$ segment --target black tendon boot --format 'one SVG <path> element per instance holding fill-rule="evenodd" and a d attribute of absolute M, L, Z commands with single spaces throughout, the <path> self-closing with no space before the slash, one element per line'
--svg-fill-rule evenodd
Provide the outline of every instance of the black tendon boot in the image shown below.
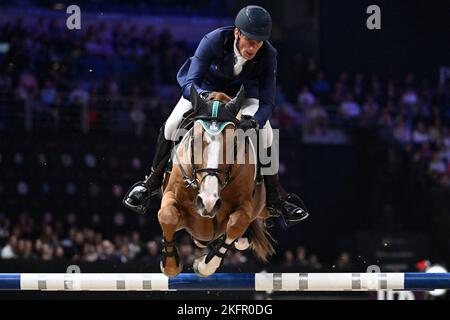
<path fill-rule="evenodd" d="M 163 125 L 160 130 L 157 142 L 157 146 L 153 161 L 150 175 L 146 177 L 145 181 L 139 181 L 132 186 L 123 199 L 123 204 L 128 208 L 143 215 L 148 208 L 151 197 L 159 193 L 162 183 L 163 176 L 167 162 L 170 156 L 172 141 L 166 140 L 164 136 L 164 131 L 165 125 Z"/>

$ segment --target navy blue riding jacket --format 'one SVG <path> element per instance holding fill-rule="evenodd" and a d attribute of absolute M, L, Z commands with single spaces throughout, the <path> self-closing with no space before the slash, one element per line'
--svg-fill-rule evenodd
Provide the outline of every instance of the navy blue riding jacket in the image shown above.
<path fill-rule="evenodd" d="M 233 48 L 234 42 L 234 26 L 227 26 L 215 30 L 209 33 L 204 36 L 195 52 L 194 56 L 189 58 L 180 69 L 177 75 L 178 82 L 182 88 L 182 94 L 184 98 L 190 100 L 190 88 L 193 83 L 195 85 L 199 93 L 203 91 L 220 91 L 232 96 L 236 95 L 242 83 L 246 93 L 246 98 L 254 98 L 259 99 L 259 108 L 254 117 L 259 123 L 260 127 L 263 127 L 265 123 L 270 117 L 275 108 L 276 81 L 277 67 L 277 51 L 268 41 L 264 41 L 262 46 L 254 58 L 245 63 L 240 74 L 235 77 L 233 73 L 234 61 L 234 52 Z"/>

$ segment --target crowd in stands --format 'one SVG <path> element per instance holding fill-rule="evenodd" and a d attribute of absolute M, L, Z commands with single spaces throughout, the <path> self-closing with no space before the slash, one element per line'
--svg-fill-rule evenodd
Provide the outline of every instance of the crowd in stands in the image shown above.
<path fill-rule="evenodd" d="M 85 262 L 108 261 L 119 263 L 126 263 L 132 261 L 140 261 L 148 265 L 159 266 L 162 239 L 160 235 L 152 235 L 144 234 L 138 230 L 132 230 L 127 233 L 113 232 L 111 238 L 105 236 L 105 232 L 101 227 L 80 223 L 75 213 L 70 213 L 63 219 L 47 212 L 38 220 L 25 211 L 13 219 L 8 218 L 4 215 L 0 216 L 0 259 L 44 260 L 81 261 Z M 293 249 L 278 248 L 280 259 L 279 263 L 284 267 L 298 267 L 302 270 L 322 270 L 326 268 L 333 268 L 339 270 L 352 270 L 353 266 L 349 253 L 343 253 L 338 257 L 335 266 L 322 266 L 318 256 L 314 253 L 309 254 L 303 245 Z M 194 259 L 205 252 L 193 245 L 193 241 L 188 235 L 184 234 L 177 238 L 179 253 L 185 264 L 191 266 Z M 249 250 L 244 251 L 230 250 L 224 262 L 224 266 L 243 266 L 253 263 L 255 259 Z"/>
<path fill-rule="evenodd" d="M 104 22 L 95 27 L 91 25 L 78 31 L 70 31 L 58 20 L 46 18 L 39 18 L 33 23 L 24 18 L 0 23 L 0 38 L 3 44 L 8 44 L 8 50 L 0 54 L 0 93 L 7 97 L 9 105 L 13 101 L 17 111 L 27 104 L 35 115 L 35 120 L 45 124 L 53 124 L 63 122 L 61 126 L 71 122 L 80 123 L 76 113 L 84 108 L 88 110 L 85 116 L 91 127 L 115 124 L 120 128 L 125 128 L 129 125 L 136 125 L 141 133 L 144 122 L 161 121 L 178 98 L 170 91 L 156 90 L 155 86 L 173 85 L 179 68 L 188 56 L 187 43 L 174 41 L 171 32 L 166 30 L 156 34 L 152 25 L 144 25 L 117 23 L 110 25 Z M 5 106 L 0 106 L 0 112 L 7 118 L 11 116 Z M 104 110 L 112 110 L 106 118 Z M 3 119 L 0 126 L 9 126 Z"/>
<path fill-rule="evenodd" d="M 179 90 L 164 90 L 164 86 L 176 88 L 175 76 L 178 69 L 191 53 L 190 44 L 175 41 L 168 30 L 158 35 L 151 26 L 141 29 L 133 24 L 113 23 L 91 27 L 75 32 L 69 32 L 57 21 L 41 18 L 31 24 L 24 19 L 0 23 L 0 40 L 9 44 L 9 51 L 0 53 L 0 122 L 0 128 L 20 128 L 8 108 L 12 105 L 18 109 L 31 102 L 34 113 L 43 115 L 42 121 L 51 125 L 65 121 L 79 124 L 80 114 L 84 115 L 89 128 L 107 128 L 113 125 L 120 130 L 132 130 L 141 135 L 145 129 L 156 131 L 168 115 L 179 97 Z M 388 129 L 415 161 L 424 165 L 440 185 L 450 188 L 450 83 L 436 83 L 427 79 L 419 79 L 412 71 L 401 78 L 382 79 L 374 75 L 342 73 L 335 79 L 329 77 L 316 60 L 294 56 L 291 71 L 295 73 L 296 99 L 289 99 L 284 95 L 283 82 L 278 86 L 277 103 L 278 109 L 272 118 L 274 127 L 296 130 L 301 129 L 304 136 L 327 137 L 337 129 L 351 135 L 359 128 L 379 127 Z M 39 222 L 24 213 L 14 222 L 5 217 L 0 218 L 1 259 L 68 259 L 76 261 L 112 260 L 119 262 L 141 259 L 157 262 L 161 248 L 159 238 L 144 239 L 140 231 L 116 235 L 110 238 L 101 231 L 77 225 L 72 217 L 63 222 L 48 214 Z M 284 250 L 282 262 L 285 266 L 298 265 L 319 270 L 323 268 L 317 255 L 308 253 L 304 247 Z M 201 252 L 192 246 L 189 237 L 180 240 L 180 251 L 187 264 Z M 248 260 L 247 253 L 234 251 L 227 263 L 244 265 Z M 343 253 L 336 264 L 340 270 L 350 269 L 351 259 L 347 253 Z"/>
<path fill-rule="evenodd" d="M 136 15 L 165 15 L 185 17 L 186 16 L 199 16 L 228 17 L 229 8 L 233 8 L 236 2 L 233 0 L 226 1 L 218 0 L 198 0 L 194 1 L 176 0 L 154 0 L 150 1 L 142 0 L 130 0 L 126 1 L 120 0 L 109 0 L 106 5 L 103 1 L 82 0 L 78 0 L 76 4 L 81 7 L 84 12 L 121 13 Z M 29 8 L 36 7 L 51 9 L 72 5 L 72 2 L 64 0 L 56 2 L 51 0 L 20 0 L 20 5 L 15 0 L 3 0 L 1 5 L 7 7 L 7 6 L 16 7 L 20 6 Z"/>
<path fill-rule="evenodd" d="M 306 135 L 326 136 L 331 124 L 336 128 L 342 129 L 350 136 L 359 128 L 383 128 L 389 130 L 406 151 L 410 153 L 414 160 L 424 166 L 440 185 L 450 187 L 450 80 L 434 83 L 426 78 L 419 80 L 413 72 L 407 73 L 403 79 L 381 79 L 375 75 L 366 75 L 359 73 L 351 75 L 347 72 L 342 72 L 334 82 L 327 77 L 325 72 L 319 69 L 313 59 L 305 62 L 301 59 L 294 59 L 295 64 L 292 70 L 300 70 L 305 73 L 298 80 L 299 90 L 296 102 L 280 104 L 281 109 L 275 117 L 279 124 L 289 124 L 289 126 L 302 126 Z"/>
<path fill-rule="evenodd" d="M 132 24 L 126 24 L 122 22 L 110 23 L 102 22 L 98 25 L 90 24 L 80 30 L 68 30 L 62 20 L 41 17 L 31 23 L 29 19 L 22 18 L 0 24 L 0 38 L 2 42 L 9 44 L 9 50 L 2 59 L 17 83 L 17 76 L 22 77 L 31 73 L 33 79 L 26 81 L 26 89 L 28 93 L 38 95 L 38 91 L 46 86 L 47 81 L 58 91 L 65 90 L 72 90 L 79 80 L 87 81 L 92 88 L 98 84 L 94 81 L 112 79 L 120 83 L 119 94 L 130 94 L 131 88 L 126 86 L 131 78 L 137 83 L 145 79 L 143 85 L 160 84 L 171 84 L 179 67 L 186 59 L 188 52 L 188 44 L 184 42 L 176 42 L 170 30 L 165 30 L 160 33 L 155 32 L 153 25 Z"/>

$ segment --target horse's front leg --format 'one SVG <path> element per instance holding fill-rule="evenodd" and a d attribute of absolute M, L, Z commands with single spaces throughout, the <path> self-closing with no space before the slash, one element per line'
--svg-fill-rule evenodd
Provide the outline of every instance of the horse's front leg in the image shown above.
<path fill-rule="evenodd" d="M 158 213 L 158 219 L 163 232 L 163 248 L 160 266 L 162 272 L 168 276 L 176 276 L 182 271 L 183 267 L 174 242 L 174 236 L 180 223 L 180 218 L 181 216 L 177 207 L 175 206 L 176 202 L 175 196 L 173 192 L 169 192 L 163 195 L 161 208 Z"/>
<path fill-rule="evenodd" d="M 251 218 L 249 214 L 252 210 L 250 202 L 241 206 L 233 213 L 229 217 L 225 235 L 222 239 L 220 239 L 207 255 L 204 255 L 195 260 L 193 268 L 195 272 L 201 276 L 208 276 L 216 272 L 216 271 L 221 265 L 228 251 L 237 239 L 241 238 L 251 223 Z"/>

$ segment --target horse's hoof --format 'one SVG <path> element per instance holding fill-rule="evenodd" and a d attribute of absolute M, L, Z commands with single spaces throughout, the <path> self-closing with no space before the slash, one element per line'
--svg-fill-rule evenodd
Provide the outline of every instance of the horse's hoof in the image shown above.
<path fill-rule="evenodd" d="M 248 238 L 244 237 L 245 238 L 240 238 L 234 242 L 234 245 L 237 250 L 243 251 L 249 248 L 250 244 Z"/>
<path fill-rule="evenodd" d="M 205 254 L 194 260 L 193 265 L 193 269 L 196 274 L 202 277 L 207 277 L 211 274 L 204 274 L 200 271 L 199 267 L 201 263 L 204 265 L 204 261 L 206 257 L 206 254 Z"/>
<path fill-rule="evenodd" d="M 161 272 L 165 275 L 169 277 L 174 277 L 178 275 L 183 269 L 183 264 L 180 262 L 178 266 L 175 268 L 168 268 L 167 265 L 167 261 L 166 263 L 166 267 L 163 267 L 163 262 L 161 259 L 160 264 L 160 266 Z"/>

